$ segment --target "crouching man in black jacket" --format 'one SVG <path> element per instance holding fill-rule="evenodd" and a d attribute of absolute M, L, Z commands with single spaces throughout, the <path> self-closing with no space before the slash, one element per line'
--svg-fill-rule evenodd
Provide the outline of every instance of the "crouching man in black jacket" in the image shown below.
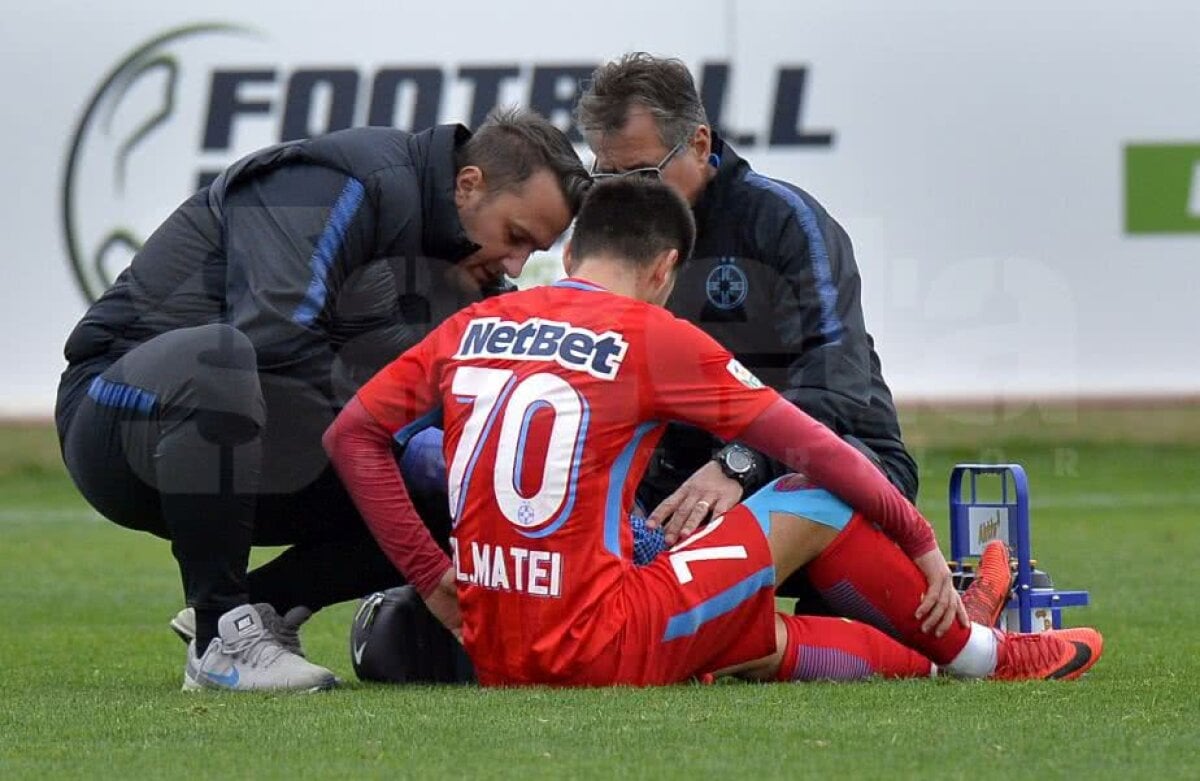
<path fill-rule="evenodd" d="M 320 436 L 359 385 L 453 312 L 518 276 L 532 250 L 548 248 L 569 225 L 590 179 L 565 135 L 535 114 L 511 112 L 494 116 L 474 134 L 452 124 L 413 134 L 389 128 L 358 128 L 272 147 L 244 158 L 179 207 L 151 237 L 110 289 L 90 308 L 69 338 L 55 416 L 65 461 L 77 488 L 98 511 L 117 524 L 170 539 L 189 605 L 171 625 L 190 642 L 183 688 L 312 689 L 334 685 L 331 672 L 302 658 L 296 628 L 313 610 L 403 582 L 366 529 L 323 454 Z M 246 573 L 251 545 L 293 545 L 265 566 Z M 425 515 L 447 522 L 445 507 L 429 507 Z"/>

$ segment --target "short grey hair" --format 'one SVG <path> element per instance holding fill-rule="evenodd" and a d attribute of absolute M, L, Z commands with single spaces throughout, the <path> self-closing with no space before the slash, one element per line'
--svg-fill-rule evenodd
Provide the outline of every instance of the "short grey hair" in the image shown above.
<path fill-rule="evenodd" d="M 691 73 L 683 62 L 674 58 L 659 58 L 645 52 L 632 52 L 599 67 L 587 83 L 576 107 L 576 123 L 586 135 L 607 135 L 622 130 L 633 107 L 643 107 L 654 117 L 662 143 L 669 148 L 686 141 L 700 125 L 708 125 L 708 119 Z"/>

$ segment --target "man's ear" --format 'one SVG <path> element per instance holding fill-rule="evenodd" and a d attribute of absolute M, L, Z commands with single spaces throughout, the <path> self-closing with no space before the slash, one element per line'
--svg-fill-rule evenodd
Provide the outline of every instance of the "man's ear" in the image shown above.
<path fill-rule="evenodd" d="M 564 245 L 562 258 L 564 270 L 568 277 L 572 275 L 575 264 L 573 252 L 573 242 L 569 238 Z"/>
<path fill-rule="evenodd" d="M 680 254 L 677 249 L 670 249 L 658 254 L 653 266 L 652 279 L 656 285 L 664 284 L 669 280 L 672 273 L 679 261 Z"/>
<path fill-rule="evenodd" d="M 712 138 L 710 128 L 706 125 L 700 124 L 692 136 L 691 143 L 692 148 L 699 159 L 707 163 L 712 150 Z"/>
<path fill-rule="evenodd" d="M 461 207 L 470 200 L 473 195 L 480 193 L 485 189 L 485 179 L 484 174 L 480 168 L 476 166 L 469 165 L 460 169 L 456 175 L 455 198 L 456 206 Z"/>

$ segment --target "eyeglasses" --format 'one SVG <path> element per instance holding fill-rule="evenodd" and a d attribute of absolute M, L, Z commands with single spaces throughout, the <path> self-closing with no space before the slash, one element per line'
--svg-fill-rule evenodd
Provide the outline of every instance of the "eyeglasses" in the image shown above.
<path fill-rule="evenodd" d="M 671 161 L 686 145 L 687 141 L 681 141 L 673 147 L 657 165 L 637 168 L 622 172 L 596 172 L 596 161 L 593 162 L 591 176 L 594 181 L 600 181 L 630 176 L 653 179 L 661 179 L 663 170 Z"/>

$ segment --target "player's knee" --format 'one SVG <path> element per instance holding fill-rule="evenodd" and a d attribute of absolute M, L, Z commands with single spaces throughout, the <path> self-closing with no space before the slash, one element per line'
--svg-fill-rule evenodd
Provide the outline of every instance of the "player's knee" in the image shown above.
<path fill-rule="evenodd" d="M 788 635 L 787 624 L 780 615 L 775 614 L 775 650 L 771 655 L 755 661 L 736 673 L 737 677 L 747 680 L 763 682 L 777 680 L 786 651 L 788 642 Z"/>
<path fill-rule="evenodd" d="M 258 376 L 257 355 L 254 347 L 248 338 L 236 328 L 222 324 L 213 324 L 197 328 L 193 343 L 195 403 L 197 407 L 245 417 L 261 421 L 263 408 L 261 384 Z"/>
<path fill-rule="evenodd" d="M 802 475 L 791 474 L 783 476 L 768 484 L 743 502 L 758 520 L 765 533 L 770 534 L 775 520 L 802 519 L 827 527 L 835 532 L 840 532 L 850 521 L 853 515 L 853 509 L 834 494 L 813 484 Z"/>
<path fill-rule="evenodd" d="M 196 359 L 199 366 L 222 371 L 257 371 L 257 356 L 253 345 L 245 334 L 230 325 L 219 323 L 215 323 L 189 329 L 191 338 L 196 349 Z"/>
<path fill-rule="evenodd" d="M 188 362 L 188 379 L 175 402 L 181 420 L 191 419 L 204 439 L 215 444 L 236 445 L 253 440 L 265 424 L 265 405 L 258 373 L 256 352 L 250 340 L 237 329 L 225 324 L 210 324 L 183 330 L 177 334 L 179 359 Z"/>

